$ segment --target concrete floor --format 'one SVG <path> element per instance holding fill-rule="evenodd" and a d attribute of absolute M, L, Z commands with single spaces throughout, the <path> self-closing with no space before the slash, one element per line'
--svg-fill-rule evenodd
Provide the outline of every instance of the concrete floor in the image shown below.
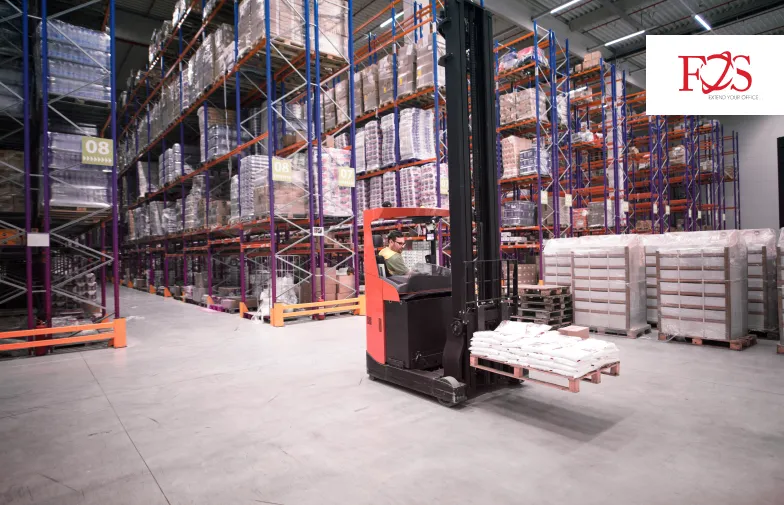
<path fill-rule="evenodd" d="M 541 504 L 780 505 L 784 500 L 784 358 L 776 355 L 771 341 L 740 353 L 650 340 L 615 340 L 622 352 L 622 375 L 572 394 L 534 385 L 499 391 L 454 409 L 365 377 L 363 318 L 351 317 L 291 325 L 281 330 L 123 288 L 122 305 L 128 322 L 129 344 L 125 350 L 107 349 L 0 362 L 0 504 L 287 504 L 506 504 L 530 502 Z"/>

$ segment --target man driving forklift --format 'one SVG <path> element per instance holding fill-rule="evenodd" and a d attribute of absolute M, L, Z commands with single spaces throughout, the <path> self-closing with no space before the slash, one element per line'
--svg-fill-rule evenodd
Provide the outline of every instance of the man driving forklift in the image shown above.
<path fill-rule="evenodd" d="M 384 260 L 388 275 L 404 275 L 410 271 L 405 265 L 403 258 L 401 254 L 405 246 L 406 242 L 405 238 L 399 230 L 394 230 L 389 233 L 387 238 L 388 242 L 388 246 L 382 249 L 379 254 Z"/>

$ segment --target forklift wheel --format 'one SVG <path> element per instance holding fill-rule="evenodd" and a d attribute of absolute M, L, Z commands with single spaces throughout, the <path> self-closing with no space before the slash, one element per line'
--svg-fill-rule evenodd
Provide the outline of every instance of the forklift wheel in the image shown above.
<path fill-rule="evenodd" d="M 438 403 L 443 406 L 450 408 L 454 407 L 459 404 L 458 403 L 454 403 L 443 399 L 437 398 Z"/>
<path fill-rule="evenodd" d="M 368 374 L 368 379 L 371 381 L 376 381 L 376 377 L 372 375 Z"/>

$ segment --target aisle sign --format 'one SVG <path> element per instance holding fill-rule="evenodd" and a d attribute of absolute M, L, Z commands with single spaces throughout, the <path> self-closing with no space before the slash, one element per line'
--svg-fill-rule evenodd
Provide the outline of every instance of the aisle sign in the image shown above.
<path fill-rule="evenodd" d="M 82 136 L 81 139 L 82 163 L 86 164 L 106 166 L 113 166 L 114 162 L 114 147 L 112 139 L 107 139 L 94 137 Z"/>
<path fill-rule="evenodd" d="M 324 235 L 324 227 L 313 227 L 313 236 L 316 237 L 323 237 Z"/>
<path fill-rule="evenodd" d="M 351 188 L 355 187 L 355 171 L 353 167 L 347 166 L 338 166 L 338 186 Z"/>
<path fill-rule="evenodd" d="M 276 157 L 272 157 L 272 180 L 275 181 L 292 183 L 292 160 Z"/>

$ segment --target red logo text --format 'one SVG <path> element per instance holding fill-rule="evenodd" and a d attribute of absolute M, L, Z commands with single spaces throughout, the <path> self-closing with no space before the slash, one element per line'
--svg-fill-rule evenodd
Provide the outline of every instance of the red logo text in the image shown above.
<path fill-rule="evenodd" d="M 744 92 L 750 89 L 752 82 L 752 77 L 749 71 L 750 61 L 750 55 L 732 55 L 728 50 L 724 52 L 707 56 L 678 56 L 682 61 L 683 75 L 682 86 L 679 91 L 694 91 L 691 87 L 693 79 L 697 79 L 701 85 L 702 94 L 707 94 L 728 89 L 739 92 Z M 745 67 L 739 69 L 739 64 Z M 711 77 L 706 80 L 706 74 Z"/>

